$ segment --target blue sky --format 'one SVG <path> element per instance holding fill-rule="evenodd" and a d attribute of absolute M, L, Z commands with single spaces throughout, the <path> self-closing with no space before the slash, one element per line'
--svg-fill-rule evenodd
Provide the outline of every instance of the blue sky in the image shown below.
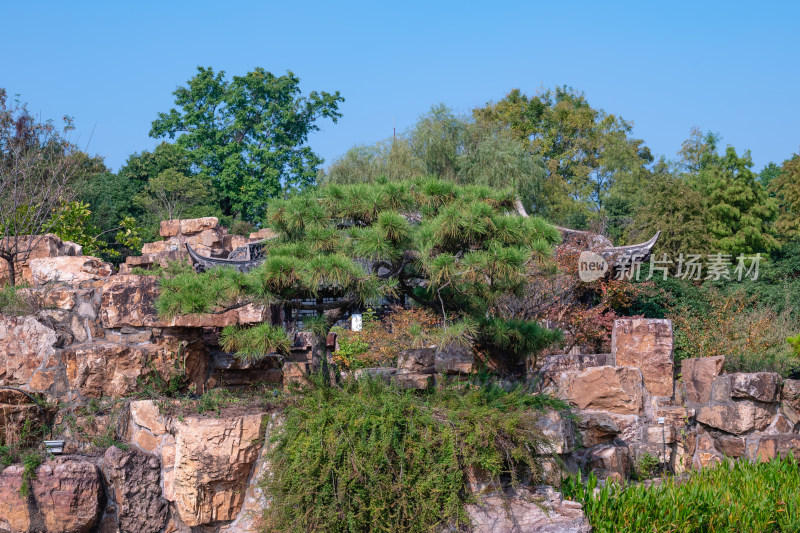
<path fill-rule="evenodd" d="M 693 125 L 722 134 L 724 144 L 751 150 L 757 170 L 770 161 L 779 162 L 800 150 L 799 60 L 800 56 L 800 2 L 466 2 L 205 2 L 196 0 L 160 2 L 1 2 L 0 11 L 0 85 L 23 100 L 44 118 L 75 116 L 78 142 L 91 153 L 102 155 L 115 171 L 131 153 L 152 148 L 157 141 L 148 137 L 151 120 L 172 106 L 172 91 L 192 76 L 198 64 L 240 75 L 258 65 L 279 75 L 289 69 L 300 77 L 302 90 L 339 90 L 345 98 L 339 123 L 324 122 L 309 143 L 329 163 L 354 144 L 375 142 L 391 135 L 393 116 L 399 132 L 409 127 L 434 104 L 443 102 L 461 113 L 502 97 L 515 86 L 531 94 L 542 88 L 565 84 L 585 92 L 591 104 L 633 122 L 635 136 L 643 138 L 655 153 L 673 157 Z"/>

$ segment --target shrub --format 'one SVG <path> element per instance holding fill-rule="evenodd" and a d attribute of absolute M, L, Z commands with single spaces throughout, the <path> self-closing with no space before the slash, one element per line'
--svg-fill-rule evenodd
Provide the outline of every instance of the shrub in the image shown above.
<path fill-rule="evenodd" d="M 766 463 L 728 462 L 692 473 L 687 480 L 667 479 L 659 486 L 648 487 L 644 485 L 622 486 L 610 483 L 596 491 L 597 481 L 592 474 L 586 484 L 575 478 L 569 478 L 562 483 L 561 490 L 565 497 L 581 502 L 595 533 L 624 531 L 628 532 L 669 533 L 710 532 L 721 533 L 800 531 L 800 500 L 797 496 L 800 489 L 800 470 L 796 459 L 791 456 Z"/>
<path fill-rule="evenodd" d="M 378 380 L 346 380 L 341 388 L 313 385 L 284 410 L 284 422 L 276 431 L 270 458 L 272 474 L 262 481 L 271 502 L 264 513 L 266 531 L 431 531 L 446 524 L 463 525 L 468 521 L 463 505 L 468 498 L 465 472 L 475 469 L 495 480 L 506 479 L 515 484 L 525 474 L 533 483 L 542 479 L 542 456 L 536 454 L 548 446 L 534 424 L 544 409 L 565 407 L 561 402 L 520 389 L 507 392 L 495 386 L 463 384 L 425 393 L 400 390 Z"/>
<path fill-rule="evenodd" d="M 19 285 L 15 286 L 10 285 L 0 288 L 0 314 L 12 316 L 19 316 L 33 314 L 37 312 L 39 308 L 35 298 L 27 292 L 22 291 Z"/>

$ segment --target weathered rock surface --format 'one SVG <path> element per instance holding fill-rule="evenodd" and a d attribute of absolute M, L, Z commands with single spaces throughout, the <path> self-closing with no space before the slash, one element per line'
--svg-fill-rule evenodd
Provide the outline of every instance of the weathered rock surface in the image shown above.
<path fill-rule="evenodd" d="M 603 411 L 591 411 L 586 410 L 576 412 L 577 424 L 581 437 L 581 444 L 585 447 L 591 447 L 600 444 L 610 443 L 615 437 L 621 433 L 620 425 L 612 415 Z"/>
<path fill-rule="evenodd" d="M 391 381 L 402 388 L 409 389 L 427 390 L 433 386 L 435 381 L 434 375 L 430 373 L 410 372 L 402 370 L 399 370 L 390 377 Z"/>
<path fill-rule="evenodd" d="M 233 324 L 248 324 L 264 322 L 268 317 L 268 309 L 259 306 L 249 305 L 217 314 L 181 315 L 167 321 L 158 317 L 154 304 L 158 294 L 157 279 L 152 276 L 119 275 L 114 277 L 104 286 L 101 307 L 101 316 L 104 328 L 141 327 L 188 327 L 192 328 L 215 327 L 222 327 Z"/>
<path fill-rule="evenodd" d="M 74 345 L 65 350 L 63 355 L 65 360 L 67 377 L 72 388 L 78 390 L 85 398 L 99 398 L 105 396 L 120 397 L 135 391 L 137 379 L 148 372 L 146 353 L 142 350 L 128 345 L 106 342 L 91 343 Z"/>
<path fill-rule="evenodd" d="M 398 357 L 397 368 L 403 370 L 410 372 L 429 373 L 433 373 L 436 361 L 436 347 L 429 347 L 427 348 L 410 349 L 400 352 Z"/>
<path fill-rule="evenodd" d="M 172 494 L 166 494 L 167 498 L 172 500 L 183 523 L 192 527 L 219 521 L 233 520 L 241 509 L 249 476 L 263 444 L 266 414 L 260 413 L 232 418 L 216 419 L 196 416 L 188 417 L 183 421 L 176 421 L 173 429 L 175 437 L 174 467 L 165 483 L 172 485 Z"/>
<path fill-rule="evenodd" d="M 108 483 L 108 492 L 116 507 L 116 522 L 120 533 L 157 533 L 165 526 L 167 518 L 168 503 L 162 496 L 160 482 L 161 465 L 157 457 L 133 448 L 123 451 L 113 445 L 106 452 L 103 459 L 103 471 Z"/>
<path fill-rule="evenodd" d="M 735 373 L 729 375 L 731 382 L 731 394 L 733 398 L 742 398 L 764 402 L 777 402 L 780 390 L 781 380 L 779 374 L 768 372 L 760 372 L 758 373 Z"/>
<path fill-rule="evenodd" d="M 733 434 L 741 434 L 753 430 L 762 430 L 767 427 L 772 417 L 772 413 L 767 409 L 755 403 L 748 401 L 738 401 L 731 404 L 704 406 L 697 409 L 696 420 L 708 426 Z"/>
<path fill-rule="evenodd" d="M 783 383 L 781 395 L 781 411 L 791 423 L 796 425 L 800 420 L 800 380 L 786 379 Z"/>
<path fill-rule="evenodd" d="M 627 446 L 614 444 L 600 444 L 589 449 L 582 454 L 579 459 L 584 468 L 594 473 L 598 479 L 604 479 L 613 480 L 621 483 L 630 476 L 631 464 L 629 451 Z"/>
<path fill-rule="evenodd" d="M 476 533 L 516 533 L 527 532 L 550 533 L 588 533 L 592 530 L 579 503 L 565 500 L 550 487 L 536 487 L 532 490 L 520 487 L 519 489 L 507 489 L 504 493 L 494 492 L 480 496 L 478 504 L 467 505 L 466 509 L 473 523 L 472 531 Z"/>
<path fill-rule="evenodd" d="M 539 452 L 545 454 L 550 453 L 563 454 L 572 452 L 575 445 L 575 431 L 571 419 L 567 417 L 564 413 L 557 411 L 551 411 L 544 414 L 537 420 L 536 427 L 548 441 L 549 445 L 540 447 Z"/>
<path fill-rule="evenodd" d="M 602 410 L 622 414 L 639 414 L 642 410 L 643 389 L 641 372 L 637 368 L 602 366 L 589 368 L 578 373 L 562 372 L 558 377 L 554 386 L 548 390 L 580 409 Z"/>
<path fill-rule="evenodd" d="M 468 374 L 472 372 L 475 359 L 475 355 L 472 347 L 467 347 L 459 345 L 443 346 L 436 351 L 435 356 L 435 372 L 441 374 L 449 374 L 453 375 L 462 374 Z"/>
<path fill-rule="evenodd" d="M 0 390 L 0 440 L 4 445 L 17 444 L 37 444 L 36 440 L 41 439 L 41 433 L 35 430 L 46 422 L 39 408 L 31 402 L 30 398 L 14 390 Z M 29 426 L 29 433 L 24 430 L 26 422 Z M 26 442 L 19 442 L 24 438 Z"/>
<path fill-rule="evenodd" d="M 800 435 L 794 434 L 785 434 L 781 435 L 761 436 L 756 450 L 755 459 L 764 462 L 768 461 L 779 456 L 784 457 L 790 455 L 800 458 Z"/>
<path fill-rule="evenodd" d="M 58 340 L 55 331 L 47 327 L 31 316 L 15 317 L 0 315 L 0 385 L 24 385 L 30 380 L 37 368 L 43 365 L 55 351 L 54 346 Z"/>
<path fill-rule="evenodd" d="M 53 234 L 47 234 L 37 239 L 26 261 L 16 261 L 16 270 L 17 282 L 22 281 L 32 284 L 33 282 L 29 264 L 31 260 L 39 258 L 45 258 L 65 256 L 80 256 L 82 253 L 82 247 L 74 243 L 67 241 L 63 241 L 57 236 Z M 0 286 L 5 285 L 9 280 L 8 262 L 0 258 Z M 27 237 L 22 237 L 27 243 Z"/>
<path fill-rule="evenodd" d="M 708 357 L 685 359 L 681 362 L 681 375 L 686 387 L 687 397 L 690 403 L 697 404 L 703 404 L 709 402 L 711 395 L 711 387 L 714 379 L 721 374 L 724 362 L 724 356 L 714 356 Z"/>
<path fill-rule="evenodd" d="M 87 256 L 64 256 L 60 257 L 30 259 L 31 276 L 35 285 L 44 285 L 48 283 L 76 283 L 107 278 L 114 273 L 112 265 L 95 257 Z"/>
<path fill-rule="evenodd" d="M 35 478 L 30 483 L 31 498 L 27 501 L 20 496 L 20 488 L 23 482 L 23 465 L 11 465 L 0 473 L 0 529 L 12 532 L 87 533 L 94 528 L 105 505 L 105 497 L 102 483 L 97 467 L 90 463 L 76 460 L 64 459 L 57 461 L 47 461 L 37 469 Z"/>
<path fill-rule="evenodd" d="M 193 235 L 209 229 L 213 229 L 219 227 L 219 220 L 215 217 L 204 217 L 202 218 L 160 221 L 160 235 L 165 238 L 180 235 L 178 234 L 189 235 Z"/>
<path fill-rule="evenodd" d="M 672 397 L 673 393 L 673 343 L 672 324 L 670 320 L 660 319 L 619 319 L 615 321 L 612 337 L 612 358 L 618 366 L 630 366 L 640 369 L 643 377 L 645 388 L 654 396 Z"/>

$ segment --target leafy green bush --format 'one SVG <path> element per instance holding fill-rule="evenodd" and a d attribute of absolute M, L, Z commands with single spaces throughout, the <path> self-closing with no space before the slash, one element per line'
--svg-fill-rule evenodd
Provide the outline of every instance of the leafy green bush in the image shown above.
<path fill-rule="evenodd" d="M 597 481 L 592 474 L 586 484 L 575 478 L 569 478 L 562 483 L 561 490 L 565 497 L 581 502 L 594 532 L 661 532 L 690 533 L 800 532 L 800 470 L 796 459 L 790 456 L 766 463 L 730 462 L 692 473 L 687 480 L 677 481 L 673 478 L 665 479 L 662 485 L 650 487 L 639 485 L 621 486 L 611 483 L 596 491 Z"/>
<path fill-rule="evenodd" d="M 564 404 L 547 396 L 533 395 L 522 389 L 507 392 L 496 386 L 463 384 L 425 393 L 401 390 L 377 380 L 346 380 L 340 388 L 315 385 L 305 391 L 284 411 L 284 421 L 273 438 L 274 446 L 271 453 L 272 474 L 262 481 L 271 502 L 264 514 L 266 531 L 430 531 L 445 524 L 465 524 L 468 520 L 462 504 L 467 500 L 466 472 L 473 468 L 498 481 L 501 477 L 515 484 L 522 474 L 537 482 L 542 478 L 541 454 L 548 446 L 535 424 L 544 409 L 565 408 Z"/>

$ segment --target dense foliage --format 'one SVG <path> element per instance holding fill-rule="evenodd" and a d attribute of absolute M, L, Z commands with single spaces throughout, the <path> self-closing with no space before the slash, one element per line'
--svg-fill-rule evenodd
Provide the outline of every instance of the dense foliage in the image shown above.
<path fill-rule="evenodd" d="M 383 299 L 405 297 L 422 306 L 435 310 L 452 337 L 477 336 L 485 343 L 493 343 L 515 357 L 523 358 L 554 340 L 557 335 L 534 322 L 508 321 L 498 314 L 501 297 L 525 288 L 527 266 L 534 260 L 546 258 L 560 237 L 558 231 L 539 218 L 518 216 L 513 209 L 515 197 L 511 191 L 479 186 L 460 186 L 439 180 L 348 185 L 330 185 L 306 194 L 272 202 L 268 215 L 269 225 L 280 233 L 280 237 L 266 242 L 267 259 L 262 265 L 245 275 L 227 271 L 212 271 L 201 275 L 187 274 L 162 280 L 162 291 L 157 306 L 167 316 L 179 313 L 208 312 L 247 301 L 266 302 L 320 313 L 316 320 L 306 320 L 324 348 L 324 337 L 345 311 Z M 247 329 L 238 329 L 227 337 L 231 348 L 251 346 Z M 315 365 L 327 366 L 324 354 L 315 353 Z M 313 301 L 326 296 L 330 301 Z M 268 342 L 263 348 L 275 348 Z"/>
<path fill-rule="evenodd" d="M 687 480 L 667 478 L 661 484 L 650 487 L 643 485 L 621 486 L 611 483 L 596 489 L 598 481 L 591 476 L 587 485 L 573 478 L 563 483 L 561 489 L 565 497 L 581 502 L 594 531 L 598 533 L 630 532 L 733 533 L 792 532 L 800 530 L 800 500 L 797 496 L 800 489 L 800 470 L 796 459 L 792 455 L 763 463 L 751 463 L 747 461 L 725 462 L 715 467 L 691 473 Z"/>
<path fill-rule="evenodd" d="M 215 185 L 223 213 L 230 216 L 239 215 L 245 220 L 256 221 L 263 216 L 270 199 L 314 183 L 318 166 L 323 162 L 306 144 L 309 134 L 320 128 L 316 123 L 319 118 L 330 118 L 335 122 L 341 116 L 337 107 L 344 99 L 337 93 L 312 91 L 307 97 L 300 96 L 299 78 L 290 72 L 283 76 L 276 76 L 259 67 L 243 76 L 234 76 L 232 80 L 227 80 L 223 71 L 215 73 L 213 69 L 199 67 L 197 73 L 187 84 L 174 92 L 176 107 L 165 113 L 160 113 L 152 125 L 151 136 L 158 138 L 169 136 L 185 151 L 191 162 Z"/>
<path fill-rule="evenodd" d="M 508 392 L 495 387 L 464 384 L 426 393 L 400 390 L 375 380 L 346 381 L 341 388 L 313 386 L 284 410 L 283 422 L 276 430 L 270 459 L 272 467 L 263 482 L 272 499 L 265 511 L 265 530 L 288 532 L 323 531 L 431 531 L 442 526 L 468 523 L 463 505 L 468 497 L 467 472 L 481 472 L 494 482 L 506 477 L 515 483 L 522 475 L 534 483 L 542 478 L 542 462 L 549 446 L 534 425 L 544 410 L 566 407 L 558 401 L 519 389 Z"/>

